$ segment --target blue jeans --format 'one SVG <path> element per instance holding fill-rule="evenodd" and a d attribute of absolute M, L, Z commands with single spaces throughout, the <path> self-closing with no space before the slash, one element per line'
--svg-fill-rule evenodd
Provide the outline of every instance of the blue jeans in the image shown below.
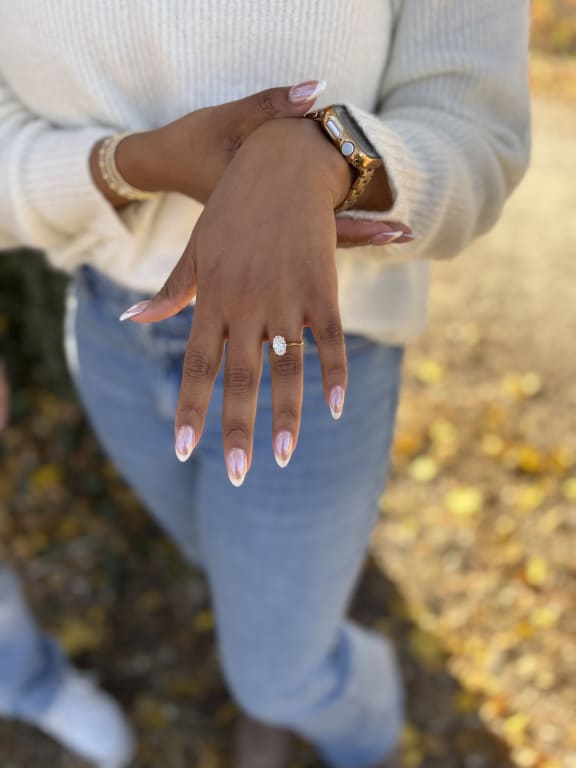
<path fill-rule="evenodd" d="M 378 500 L 386 478 L 397 407 L 404 347 L 380 345 L 360 336 L 346 336 L 349 378 L 344 414 L 338 423 L 332 420 L 324 399 L 317 349 L 308 328 L 304 333 L 304 397 L 301 432 L 296 452 L 285 470 L 276 466 L 272 450 L 271 386 L 266 354 L 260 387 L 252 467 L 242 487 L 232 487 L 225 470 L 221 433 L 222 369 L 218 375 L 201 442 L 184 465 L 175 458 L 173 421 L 180 383 L 182 361 L 194 308 L 153 326 L 118 322 L 120 312 L 145 297 L 115 284 L 86 266 L 77 272 L 67 313 L 67 355 L 89 418 L 106 450 L 154 516 L 187 558 L 206 571 L 215 610 L 219 656 L 232 696 L 245 711 L 262 720 L 292 729 L 312 741 L 326 761 L 336 768 L 369 768 L 383 759 L 395 745 L 404 719 L 403 688 L 393 648 L 385 637 L 346 620 L 346 612 L 365 557 L 369 536 L 378 516 Z"/>

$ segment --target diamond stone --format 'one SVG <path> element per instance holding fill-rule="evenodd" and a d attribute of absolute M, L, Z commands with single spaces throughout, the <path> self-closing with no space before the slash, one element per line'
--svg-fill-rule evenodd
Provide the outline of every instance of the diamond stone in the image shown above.
<path fill-rule="evenodd" d="M 282 336 L 278 335 L 274 337 L 272 344 L 273 350 L 277 356 L 283 356 L 286 352 L 287 347 L 286 346 L 286 339 Z"/>
<path fill-rule="evenodd" d="M 344 141 L 341 146 L 341 151 L 343 155 L 347 157 L 351 155 L 352 155 L 355 150 L 355 146 L 352 142 L 348 141 Z"/>

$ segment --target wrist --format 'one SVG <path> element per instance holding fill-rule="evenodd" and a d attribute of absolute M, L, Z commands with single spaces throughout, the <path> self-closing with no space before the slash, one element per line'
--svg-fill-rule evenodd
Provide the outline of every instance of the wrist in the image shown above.
<path fill-rule="evenodd" d="M 123 179 L 131 185 L 144 191 L 157 192 L 168 191 L 162 172 L 162 153 L 159 147 L 160 132 L 152 130 L 134 133 L 126 137 L 118 144 L 115 155 L 116 166 Z"/>
<path fill-rule="evenodd" d="M 246 143 L 253 143 L 260 156 L 267 156 L 268 162 L 277 163 L 279 156 L 287 158 L 292 165 L 298 162 L 301 171 L 307 170 L 318 180 L 329 195 L 334 208 L 337 208 L 346 197 L 357 173 L 325 135 L 320 125 L 312 120 L 301 118 L 280 118 L 264 124 L 253 132 Z"/>

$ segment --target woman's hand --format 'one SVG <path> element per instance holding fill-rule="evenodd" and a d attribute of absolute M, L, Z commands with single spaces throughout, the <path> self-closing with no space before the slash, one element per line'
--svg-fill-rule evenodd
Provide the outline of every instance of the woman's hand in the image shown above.
<path fill-rule="evenodd" d="M 325 81 L 308 81 L 292 88 L 288 87 L 270 88 L 238 100 L 196 110 L 158 129 L 133 134 L 118 144 L 116 160 L 119 171 L 128 182 L 140 189 L 155 191 L 177 192 L 205 203 L 237 150 L 251 133 L 261 125 L 277 118 L 300 117 L 310 110 L 318 96 L 325 88 Z"/>
<path fill-rule="evenodd" d="M 290 117 L 301 117 L 312 108 L 317 97 L 324 90 L 325 82 L 312 80 L 293 87 L 270 88 L 235 101 L 194 111 L 179 119 L 157 129 L 133 134 L 122 141 L 116 151 L 117 166 L 123 177 L 135 187 L 145 190 L 181 193 L 205 204 L 237 150 L 254 130 L 270 121 Z M 412 239 L 409 226 L 383 221 L 363 221 L 337 218 L 337 229 L 340 248 L 370 244 L 383 245 L 393 242 L 403 243 Z M 114 208 L 124 207 L 129 202 L 112 191 L 101 176 L 98 161 L 98 153 L 102 141 L 93 146 L 90 158 L 90 168 L 95 184 Z"/>
<path fill-rule="evenodd" d="M 182 383 L 175 424 L 177 456 L 185 461 L 200 439 L 211 394 L 227 339 L 224 381 L 223 428 L 225 458 L 231 483 L 241 485 L 252 460 L 252 440 L 262 359 L 262 342 L 280 334 L 290 341 L 301 340 L 303 326 L 310 326 L 316 339 L 322 367 L 325 397 L 333 417 L 339 418 L 343 407 L 347 376 L 344 338 L 339 315 L 335 259 L 336 229 L 334 211 L 350 189 L 351 168 L 325 137 L 317 123 L 308 120 L 280 119 L 259 127 L 240 147 L 201 214 L 184 253 L 159 294 L 153 300 L 130 309 L 126 315 L 138 322 L 153 322 L 174 315 L 196 296 L 195 314 L 184 362 Z M 279 466 L 286 466 L 297 443 L 303 390 L 303 347 L 291 346 L 281 358 L 270 350 L 273 408 L 273 449 Z"/>

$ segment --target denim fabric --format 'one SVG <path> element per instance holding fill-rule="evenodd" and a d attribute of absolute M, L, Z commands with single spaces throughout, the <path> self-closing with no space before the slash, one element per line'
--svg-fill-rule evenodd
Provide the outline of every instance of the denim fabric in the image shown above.
<path fill-rule="evenodd" d="M 27 606 L 15 573 L 4 565 L 0 569 L 0 715 L 32 721 L 45 710 L 54 698 L 63 679 L 66 663 L 62 653 L 56 643 L 38 628 Z"/>
<path fill-rule="evenodd" d="M 393 648 L 383 635 L 362 628 L 346 619 L 347 607 L 365 557 L 370 532 L 377 518 L 377 502 L 386 478 L 398 399 L 404 347 L 377 344 L 361 336 L 346 336 L 350 380 L 342 420 L 334 422 L 324 400 L 317 348 L 309 329 L 305 329 L 304 365 L 305 385 L 301 434 L 291 463 L 283 470 L 276 465 L 272 453 L 270 377 L 266 354 L 261 380 L 252 467 L 242 487 L 232 487 L 225 470 L 221 433 L 222 369 L 218 375 L 201 442 L 188 462 L 182 464 L 175 458 L 173 421 L 180 383 L 182 359 L 194 310 L 192 306 L 172 319 L 150 326 L 117 320 L 126 307 L 146 297 L 116 285 L 90 267 L 78 271 L 68 300 L 66 353 L 83 402 L 102 444 L 139 496 L 188 559 L 206 570 L 216 615 L 218 648 L 223 670 L 233 696 L 244 710 L 263 720 L 288 727 L 311 740 L 329 764 L 339 768 L 365 768 L 379 762 L 395 744 L 404 719 L 403 690 Z"/>

